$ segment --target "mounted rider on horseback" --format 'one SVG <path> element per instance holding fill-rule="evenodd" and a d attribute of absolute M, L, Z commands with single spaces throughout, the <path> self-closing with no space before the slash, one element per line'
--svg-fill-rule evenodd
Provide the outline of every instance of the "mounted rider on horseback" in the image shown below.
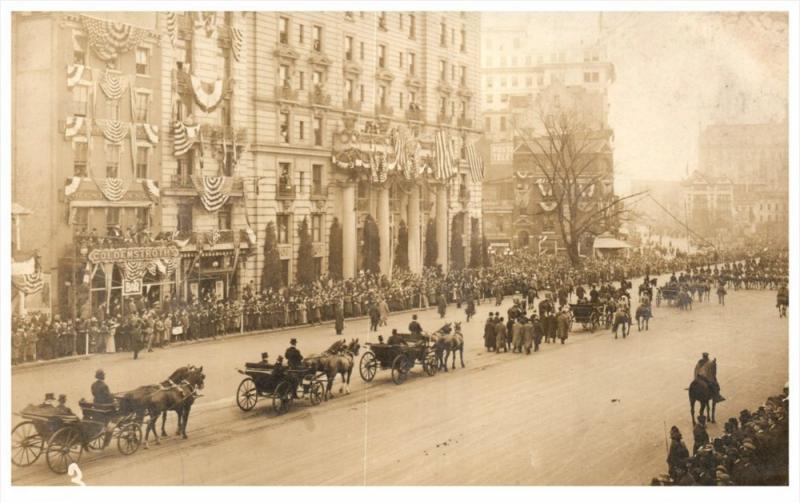
<path fill-rule="evenodd" d="M 694 370 L 694 378 L 702 381 L 706 383 L 715 395 L 714 401 L 718 403 L 724 401 L 725 399 L 720 393 L 720 387 L 715 375 L 710 375 L 706 370 L 706 365 L 711 361 L 708 353 L 704 352 L 701 359 L 697 363 Z"/>

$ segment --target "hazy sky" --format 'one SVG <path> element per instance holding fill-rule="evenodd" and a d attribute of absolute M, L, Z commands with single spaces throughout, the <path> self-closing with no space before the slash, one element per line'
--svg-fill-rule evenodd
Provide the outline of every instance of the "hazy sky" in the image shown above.
<path fill-rule="evenodd" d="M 602 31 L 607 42 L 609 60 L 615 65 L 617 79 L 609 88 L 609 122 L 615 133 L 615 161 L 618 181 L 630 178 L 678 179 L 684 176 L 687 165 L 691 171 L 697 165 L 697 139 L 700 126 L 712 123 L 749 123 L 781 120 L 786 116 L 788 85 L 788 17 L 779 13 L 603 13 Z M 555 44 L 569 32 L 573 38 L 593 39 L 599 26 L 597 13 L 529 13 L 527 22 L 536 26 L 537 35 Z M 512 23 L 515 19 L 506 13 L 498 23 Z M 495 22 L 495 17 L 491 15 L 485 22 Z"/>

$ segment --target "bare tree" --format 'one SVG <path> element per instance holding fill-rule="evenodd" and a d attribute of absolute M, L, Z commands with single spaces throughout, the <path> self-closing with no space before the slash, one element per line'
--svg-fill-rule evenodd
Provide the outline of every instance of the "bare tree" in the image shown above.
<path fill-rule="evenodd" d="M 605 154 L 601 148 L 610 132 L 589 130 L 571 112 L 563 112 L 555 116 L 541 112 L 539 122 L 544 130 L 540 134 L 515 128 L 518 137 L 531 150 L 530 161 L 533 175 L 543 181 L 547 193 L 546 209 L 541 207 L 535 212 L 537 216 L 554 215 L 557 231 L 564 243 L 571 263 L 576 264 L 580 261 L 579 244 L 586 235 L 597 235 L 605 231 L 616 230 L 629 212 L 624 202 L 645 193 L 637 193 L 622 197 L 615 196 L 612 191 L 604 193 L 605 182 L 613 177 L 613 171 L 601 159 Z"/>

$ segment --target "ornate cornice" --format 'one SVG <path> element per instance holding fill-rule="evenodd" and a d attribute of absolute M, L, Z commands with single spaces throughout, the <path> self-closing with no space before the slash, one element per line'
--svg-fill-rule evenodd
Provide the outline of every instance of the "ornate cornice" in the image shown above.
<path fill-rule="evenodd" d="M 333 62 L 324 54 L 320 52 L 314 51 L 308 56 L 308 61 L 311 65 L 323 67 L 329 67 Z"/>
<path fill-rule="evenodd" d="M 273 55 L 280 60 L 287 60 L 292 63 L 300 57 L 299 53 L 290 47 L 286 45 L 282 44 L 278 44 L 273 52 Z"/>

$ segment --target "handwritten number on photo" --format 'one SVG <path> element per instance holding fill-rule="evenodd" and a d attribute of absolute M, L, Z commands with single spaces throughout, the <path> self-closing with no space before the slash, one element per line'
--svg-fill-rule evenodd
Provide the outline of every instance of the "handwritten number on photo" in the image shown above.
<path fill-rule="evenodd" d="M 72 476 L 71 481 L 73 484 L 81 486 L 87 486 L 82 480 L 82 473 L 79 467 L 76 463 L 71 463 L 68 468 L 68 475 Z"/>

